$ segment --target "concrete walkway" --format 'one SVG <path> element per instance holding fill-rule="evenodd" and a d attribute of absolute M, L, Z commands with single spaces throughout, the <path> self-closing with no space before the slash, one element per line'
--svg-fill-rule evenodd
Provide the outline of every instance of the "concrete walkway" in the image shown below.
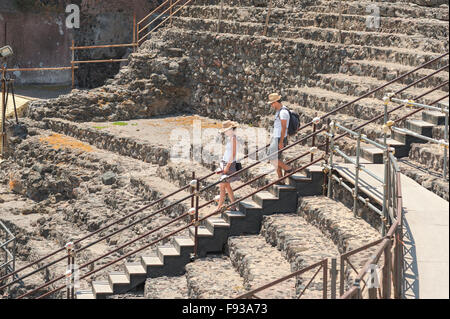
<path fill-rule="evenodd" d="M 405 273 L 405 298 L 424 299 L 449 299 L 449 202 L 429 191 L 413 180 L 402 174 L 401 178 L 404 212 Z M 382 198 L 382 186 L 380 182 L 361 170 L 360 177 L 363 186 L 360 190 L 380 203 Z M 347 181 L 354 183 L 354 166 L 350 164 L 337 164 L 337 172 Z M 382 178 L 384 174 L 384 165 L 376 164 L 365 164 L 363 165 L 377 176 Z"/>

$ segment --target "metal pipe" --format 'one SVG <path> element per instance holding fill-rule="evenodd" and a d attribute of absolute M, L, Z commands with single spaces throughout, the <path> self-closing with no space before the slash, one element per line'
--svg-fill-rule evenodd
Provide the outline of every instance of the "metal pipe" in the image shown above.
<path fill-rule="evenodd" d="M 368 143 L 374 146 L 383 150 L 386 150 L 387 148 L 387 147 L 374 141 L 370 139 L 365 136 L 359 135 L 359 132 L 354 131 L 347 128 L 343 126 L 336 123 L 336 126 L 341 129 L 347 132 L 347 133 L 356 137 L 360 136 L 360 139 L 367 143 Z"/>
<path fill-rule="evenodd" d="M 47 68 L 20 68 L 6 69 L 7 72 L 14 72 L 18 71 L 22 72 L 33 71 L 39 71 L 58 70 L 71 70 L 72 68 L 73 67 L 49 67 Z M 79 67 L 75 66 L 74 68 L 76 69 Z"/>
<path fill-rule="evenodd" d="M 351 163 L 356 166 L 356 162 L 343 152 L 337 147 L 335 147 L 335 152 L 339 154 L 340 156 L 344 158 Z M 362 170 L 369 175 L 383 184 L 384 184 L 384 180 L 379 177 L 363 166 L 360 166 L 361 171 Z"/>
<path fill-rule="evenodd" d="M 365 205 L 371 209 L 376 213 L 381 216 L 383 216 L 383 215 L 382 211 L 381 211 L 373 205 L 371 203 L 367 202 L 365 198 L 359 195 L 358 194 L 358 199 Z M 343 188 L 352 193 L 355 191 L 352 188 L 344 183 L 341 183 L 341 181 L 337 176 L 333 175 L 332 177 L 336 182 L 340 183 L 340 186 L 345 187 Z"/>
<path fill-rule="evenodd" d="M 323 262 L 322 266 L 323 268 L 323 276 L 322 280 L 323 286 L 323 299 L 327 299 L 327 295 L 328 279 L 327 274 L 328 276 L 328 259 L 324 259 Z"/>
<path fill-rule="evenodd" d="M 155 21 L 158 19 L 165 13 L 180 1 L 181 0 L 177 0 L 174 4 L 164 11 L 157 17 L 154 19 L 141 30 L 145 30 L 148 27 Z M 144 39 L 160 26 L 162 24 L 168 20 L 172 16 L 168 16 L 170 17 L 165 19 L 160 23 L 144 36 L 139 40 L 141 41 Z M 180 10 L 185 7 L 188 3 L 192 1 L 193 0 L 188 0 L 188 1 L 175 11 L 175 12 L 172 13 L 175 14 Z"/>
<path fill-rule="evenodd" d="M 269 0 L 269 3 L 268 12 L 266 16 L 265 24 L 263 34 L 263 36 L 266 36 L 267 35 L 267 31 L 269 20 L 271 14 L 272 6 L 272 0 Z"/>
<path fill-rule="evenodd" d="M 409 117 L 423 110 L 425 108 L 419 108 L 395 120 L 394 122 L 397 123 L 404 120 Z M 435 104 L 440 101 L 444 99 L 449 97 L 449 94 L 446 95 L 442 97 L 437 100 L 436 100 L 429 104 Z M 446 81 L 446 82 L 440 85 L 439 87 L 445 86 L 444 85 L 449 83 L 449 81 Z M 402 106 L 404 106 L 403 104 Z"/>
<path fill-rule="evenodd" d="M 449 123 L 449 116 L 448 111 L 445 115 L 444 135 L 444 140 L 448 141 L 447 142 L 447 147 L 449 144 L 449 139 L 448 135 L 449 135 L 448 129 Z M 447 175 L 448 165 L 447 150 L 448 149 L 444 147 L 444 161 L 443 174 L 443 178 L 446 179 Z"/>
<path fill-rule="evenodd" d="M 441 145 L 447 146 L 448 148 L 449 144 L 450 143 L 439 140 L 438 140 L 425 136 L 409 130 L 407 129 L 396 127 L 392 126 L 391 129 L 392 131 L 396 131 L 402 133 L 416 137 L 427 141 Z"/>
<path fill-rule="evenodd" d="M 331 276 L 331 284 L 330 291 L 331 289 L 330 296 L 331 294 L 331 299 L 336 299 L 336 293 L 337 275 L 337 260 L 336 258 L 332 258 L 331 261 L 330 278 Z"/>
<path fill-rule="evenodd" d="M 71 61 L 71 73 L 72 85 L 72 89 L 76 88 L 75 87 L 75 62 L 74 64 L 75 58 L 75 50 L 73 49 L 75 45 L 74 44 L 74 40 L 72 40 L 72 47 L 71 52 L 72 50 Z"/>
<path fill-rule="evenodd" d="M 155 9 L 142 19 L 138 22 L 138 26 L 139 25 L 152 15 L 154 13 L 166 4 L 170 0 L 166 0 Z"/>
<path fill-rule="evenodd" d="M 259 292 L 271 287 L 279 283 L 287 280 L 300 275 L 308 271 L 323 265 L 324 261 L 323 260 L 314 264 L 301 269 L 288 275 L 276 280 L 257 288 L 236 297 L 236 299 L 243 299 L 248 298 Z"/>
<path fill-rule="evenodd" d="M 388 157 L 388 153 L 386 150 L 383 155 L 384 167 L 384 173 L 383 192 L 382 209 L 383 213 L 382 232 L 382 236 L 385 236 L 386 232 L 386 223 L 388 216 L 387 204 L 387 200 L 386 196 L 388 195 L 387 190 L 388 192 L 388 182 L 389 178 L 388 173 L 388 164 L 389 166 Z"/>
<path fill-rule="evenodd" d="M 407 105 L 407 106 L 411 106 L 423 108 L 448 114 L 449 112 L 448 108 L 444 108 L 444 107 L 441 108 L 435 107 L 428 105 L 414 102 L 411 100 L 403 99 L 391 98 L 391 101 L 398 103 L 403 103 Z"/>
<path fill-rule="evenodd" d="M 328 167 L 329 165 L 328 178 L 327 197 L 331 198 L 332 177 L 333 165 L 334 144 L 335 128 L 335 122 L 331 122 L 329 126 L 329 133 L 331 134 L 330 143 L 330 151 L 329 162 Z"/>
<path fill-rule="evenodd" d="M 217 24 L 217 28 L 216 32 L 219 33 L 220 31 L 220 26 L 222 17 L 223 5 L 223 0 L 221 0 L 220 4 L 219 15 Z"/>
<path fill-rule="evenodd" d="M 312 138 L 312 142 L 311 146 L 314 147 L 315 147 L 315 135 L 314 134 Z M 313 133 L 316 132 L 316 125 L 317 124 L 313 123 Z M 314 153 L 311 153 L 311 156 L 310 161 L 313 161 L 314 159 Z"/>
<path fill-rule="evenodd" d="M 128 61 L 128 59 L 108 59 L 104 60 L 91 60 L 77 61 L 73 61 L 74 64 L 80 64 L 97 63 L 115 63 Z"/>
<path fill-rule="evenodd" d="M 101 48 L 108 48 L 127 47 L 134 47 L 137 45 L 134 43 L 135 39 L 133 36 L 133 43 L 127 44 L 121 44 L 103 45 L 85 46 L 71 47 L 71 49 L 76 50 L 92 49 Z"/>
<path fill-rule="evenodd" d="M 195 191 L 196 189 L 195 196 L 195 220 L 194 227 L 195 225 L 194 250 L 194 258 L 197 258 L 198 256 L 198 239 L 199 213 L 199 189 L 200 189 L 198 180 L 197 182 L 196 180 L 196 184 Z"/>
<path fill-rule="evenodd" d="M 358 192 L 359 184 L 360 159 L 360 149 L 361 133 L 359 133 L 357 141 L 356 156 L 355 175 L 355 185 L 353 197 L 354 201 L 353 206 L 353 212 L 355 219 L 357 215 Z"/>

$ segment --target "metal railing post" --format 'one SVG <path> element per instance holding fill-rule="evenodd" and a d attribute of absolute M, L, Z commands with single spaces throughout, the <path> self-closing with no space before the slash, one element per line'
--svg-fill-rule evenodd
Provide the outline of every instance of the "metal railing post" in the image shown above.
<path fill-rule="evenodd" d="M 358 193 L 359 188 L 358 185 L 359 181 L 360 161 L 360 148 L 361 134 L 359 131 L 357 138 L 356 160 L 355 171 L 355 184 L 353 196 L 354 203 L 353 204 L 353 212 L 355 218 L 357 215 Z"/>
<path fill-rule="evenodd" d="M 72 89 L 76 88 L 75 87 L 75 82 L 74 75 L 75 77 L 74 70 L 75 62 L 74 64 L 75 58 L 75 49 L 74 40 L 72 40 L 72 48 L 71 46 L 72 54 L 71 66 L 72 84 Z"/>
<path fill-rule="evenodd" d="M 383 299 L 390 299 L 391 293 L 391 261 L 392 263 L 391 256 L 391 241 L 389 240 L 384 250 L 385 260 L 384 258 L 383 277 Z"/>
<path fill-rule="evenodd" d="M 170 25 L 172 28 L 172 17 L 173 13 L 172 2 L 174 0 L 170 0 L 169 4 L 170 8 Z"/>
<path fill-rule="evenodd" d="M 195 225 L 194 223 L 195 229 L 195 235 L 194 254 L 194 258 L 197 258 L 198 256 L 198 236 L 199 216 L 199 196 L 200 184 L 199 180 L 196 180 L 195 199 Z"/>
<path fill-rule="evenodd" d="M 133 16 L 133 45 L 134 45 L 133 48 L 133 52 L 136 52 L 136 45 L 135 47 L 136 41 L 136 12 L 134 9 Z"/>
<path fill-rule="evenodd" d="M 327 197 L 331 198 L 331 191 L 332 179 L 333 161 L 334 145 L 335 128 L 335 124 L 334 121 L 332 121 L 329 128 L 329 132 L 331 135 L 330 140 L 331 138 L 330 145 L 330 152 L 328 170 L 329 168 L 328 177 L 328 182 Z"/>
<path fill-rule="evenodd" d="M 444 151 L 444 161 L 443 174 L 443 178 L 445 179 L 447 178 L 448 166 L 447 149 L 444 145 L 443 147 Z M 444 139 L 448 144 L 449 140 L 448 135 L 449 134 L 448 130 L 449 122 L 449 113 L 445 113 L 445 117 L 444 134 Z"/>
<path fill-rule="evenodd" d="M 312 136 L 312 141 L 311 146 L 314 147 L 315 147 L 315 135 Z M 316 125 L 317 124 L 313 123 L 313 133 L 317 132 L 316 131 Z M 310 159 L 311 163 L 314 159 L 314 154 L 315 153 L 311 152 L 311 161 Z"/>
<path fill-rule="evenodd" d="M 223 0 L 221 0 L 220 4 L 219 15 L 217 24 L 217 28 L 216 32 L 218 33 L 220 32 L 220 28 L 222 16 L 223 10 Z"/>
<path fill-rule="evenodd" d="M 331 299 L 336 299 L 336 293 L 337 275 L 337 260 L 336 258 L 332 258 L 331 261 L 330 278 L 331 276 L 330 295 Z"/>
<path fill-rule="evenodd" d="M 327 299 L 328 283 L 328 259 L 324 259 L 322 266 L 323 266 L 323 299 Z"/>
<path fill-rule="evenodd" d="M 382 236 L 386 236 L 386 229 L 388 217 L 388 209 L 387 205 L 388 201 L 387 201 L 389 182 L 389 158 L 388 154 L 389 150 L 385 150 L 383 153 L 384 165 L 384 169 L 383 190 L 382 211 L 383 215 L 382 220 Z"/>
<path fill-rule="evenodd" d="M 270 16 L 271 15 L 272 5 L 272 0 L 270 0 L 269 3 L 268 13 L 267 14 L 264 28 L 263 35 L 264 36 L 268 35 L 267 34 L 268 25 Z"/>
<path fill-rule="evenodd" d="M 339 6 L 338 9 L 339 13 L 338 20 L 338 39 L 339 43 L 342 43 L 342 1 L 339 1 L 338 6 Z"/>
<path fill-rule="evenodd" d="M 339 294 L 341 297 L 344 293 L 345 276 L 345 260 L 344 256 L 341 255 L 340 260 L 340 267 L 339 276 L 340 280 L 339 285 Z"/>
<path fill-rule="evenodd" d="M 354 280 L 354 282 L 353 286 L 356 287 L 356 291 L 354 299 L 361 299 L 362 295 L 361 297 L 361 294 L 360 279 L 358 278 Z"/>
<path fill-rule="evenodd" d="M 0 148 L 1 152 L 0 157 L 3 157 L 5 151 L 6 143 L 6 107 L 7 107 L 5 99 L 6 89 L 6 69 L 5 65 L 2 65 L 1 86 L 1 110 L 2 114 L 1 131 L 0 130 L 1 138 L 1 143 Z"/>
<path fill-rule="evenodd" d="M 73 243 L 70 242 L 66 244 L 67 256 L 67 260 L 66 279 L 66 297 L 67 299 L 71 299 L 71 287 L 73 274 L 72 259 L 71 252 Z"/>

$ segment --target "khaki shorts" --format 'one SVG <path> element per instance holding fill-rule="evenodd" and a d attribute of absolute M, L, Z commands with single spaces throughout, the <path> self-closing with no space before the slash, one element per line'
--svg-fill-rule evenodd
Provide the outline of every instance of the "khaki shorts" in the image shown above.
<path fill-rule="evenodd" d="M 279 149 L 278 145 L 279 143 L 280 138 L 276 138 L 274 137 L 272 138 L 267 154 L 269 162 L 270 161 L 282 160 L 283 159 L 282 152 L 277 152 L 279 153 L 275 154 Z M 287 137 L 285 137 L 283 141 L 283 147 L 286 147 L 288 142 L 287 139 Z"/>

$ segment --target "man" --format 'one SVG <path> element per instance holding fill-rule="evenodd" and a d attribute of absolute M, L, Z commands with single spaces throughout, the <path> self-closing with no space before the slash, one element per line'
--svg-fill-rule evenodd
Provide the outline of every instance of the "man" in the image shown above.
<path fill-rule="evenodd" d="M 282 156 L 281 152 L 274 154 L 278 151 L 284 148 L 287 144 L 287 135 L 290 117 L 289 111 L 281 104 L 281 96 L 277 93 L 273 93 L 269 95 L 269 100 L 268 102 L 272 108 L 276 110 L 273 132 L 271 141 L 268 153 L 269 159 L 274 166 L 276 167 L 278 176 L 279 178 L 283 177 L 282 168 L 286 174 L 290 173 L 292 169 L 282 161 Z M 285 181 L 284 180 L 276 184 L 285 185 Z"/>

